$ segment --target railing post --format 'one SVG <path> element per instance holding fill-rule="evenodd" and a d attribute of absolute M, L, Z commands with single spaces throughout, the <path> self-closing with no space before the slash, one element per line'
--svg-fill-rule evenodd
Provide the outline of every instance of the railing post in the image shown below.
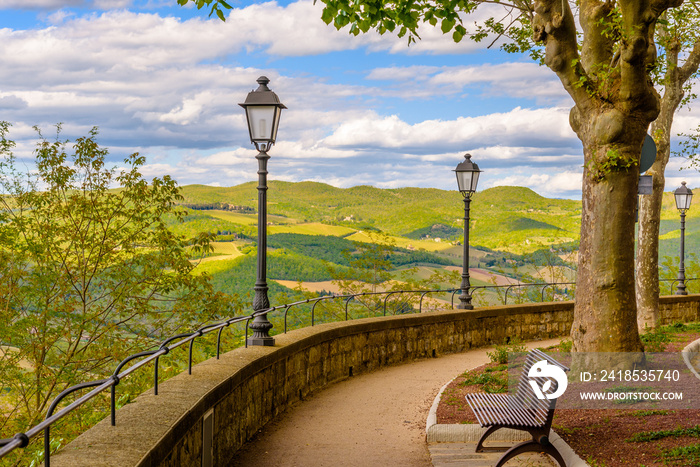
<path fill-rule="evenodd" d="M 354 295 L 350 295 L 345 301 L 345 321 L 349 320 L 348 319 L 348 305 L 350 300 L 354 299 Z"/>
<path fill-rule="evenodd" d="M 228 327 L 228 323 L 227 325 L 220 328 L 217 334 L 216 356 L 217 361 L 220 357 L 220 347 L 221 337 L 224 327 Z"/>
<path fill-rule="evenodd" d="M 286 335 L 287 331 L 287 316 L 288 312 L 292 305 L 287 305 L 284 314 L 284 332 Z"/>
<path fill-rule="evenodd" d="M 321 299 L 317 300 L 316 300 L 312 306 L 311 316 L 312 318 L 312 326 L 314 326 L 315 308 L 318 303 L 320 300 Z M 308 300 L 307 301 L 308 303 Z"/>
<path fill-rule="evenodd" d="M 421 295 L 419 303 L 419 313 L 422 313 L 422 302 L 424 297 L 428 292 L 423 292 Z"/>

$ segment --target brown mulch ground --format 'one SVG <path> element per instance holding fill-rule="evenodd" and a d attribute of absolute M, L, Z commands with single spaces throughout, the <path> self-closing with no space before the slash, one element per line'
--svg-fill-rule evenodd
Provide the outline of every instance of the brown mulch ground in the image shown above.
<path fill-rule="evenodd" d="M 603 467 L 654 466 L 700 466 L 700 437 L 694 436 L 667 437 L 659 440 L 644 442 L 632 442 L 626 441 L 636 433 L 681 428 L 692 428 L 700 425 L 700 407 L 697 409 L 670 410 L 602 409 L 598 410 L 586 409 L 556 409 L 553 428 L 574 450 L 583 459 L 593 466 Z M 481 385 L 465 386 L 461 384 L 465 379 L 461 374 L 444 391 L 437 412 L 437 423 L 478 423 L 465 401 L 465 393 L 484 391 Z M 665 352 L 678 352 L 689 343 L 700 338 L 700 333 L 686 332 L 676 334 L 673 342 L 665 344 Z M 697 445 L 696 457 L 687 457 L 683 460 L 664 459 L 661 455 L 664 451 L 679 447 L 687 447 Z M 481 373 L 498 365 L 492 363 L 473 370 L 469 373 Z"/>

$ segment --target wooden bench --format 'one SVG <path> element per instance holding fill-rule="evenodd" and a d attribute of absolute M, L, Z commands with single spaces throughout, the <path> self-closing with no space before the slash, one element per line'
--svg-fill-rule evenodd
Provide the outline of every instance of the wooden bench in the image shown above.
<path fill-rule="evenodd" d="M 531 380 L 536 382 L 545 393 L 552 394 L 557 390 L 557 381 L 551 377 L 528 377 L 531 367 L 536 363 L 543 360 L 565 371 L 570 369 L 563 365 L 536 348 L 528 353 L 522 370 L 515 395 L 478 393 L 466 395 L 466 400 L 473 411 L 481 427 L 488 427 L 477 443 L 476 452 L 502 450 L 502 448 L 486 448 L 482 445 L 486 439 L 498 429 L 505 428 L 527 431 L 532 436 L 532 440 L 518 444 L 507 450 L 499 460 L 495 467 L 500 467 L 511 458 L 526 452 L 542 452 L 550 455 L 563 467 L 567 467 L 560 453 L 548 440 L 557 399 L 539 399 L 530 383 Z M 549 390 L 544 385 L 549 381 Z"/>

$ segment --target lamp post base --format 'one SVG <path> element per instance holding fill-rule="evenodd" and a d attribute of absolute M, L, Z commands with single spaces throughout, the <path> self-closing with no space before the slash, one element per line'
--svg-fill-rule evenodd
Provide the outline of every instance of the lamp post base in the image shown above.
<path fill-rule="evenodd" d="M 269 336 L 266 337 L 262 338 L 251 337 L 246 340 L 248 346 L 274 346 L 275 342 L 273 337 Z"/>
<path fill-rule="evenodd" d="M 253 332 L 253 336 L 246 340 L 247 345 L 266 346 L 274 346 L 275 339 L 269 335 L 269 331 L 273 328 L 273 324 L 268 319 L 266 314 L 255 316 L 249 327 Z M 256 311 L 264 310 L 270 308 L 269 301 L 267 295 L 268 288 L 266 282 L 257 282 L 254 288 L 255 292 L 253 303 L 253 309 Z"/>
<path fill-rule="evenodd" d="M 253 322 L 249 326 L 253 331 L 253 336 L 248 338 L 246 342 L 247 345 L 258 346 L 274 346 L 275 339 L 269 335 L 269 331 L 274 326 L 269 321 L 265 314 L 254 318 Z"/>

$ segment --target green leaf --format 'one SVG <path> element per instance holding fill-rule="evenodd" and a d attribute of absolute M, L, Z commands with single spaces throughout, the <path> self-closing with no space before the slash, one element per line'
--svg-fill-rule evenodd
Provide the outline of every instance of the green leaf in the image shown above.
<path fill-rule="evenodd" d="M 463 36 L 463 35 L 460 31 L 456 30 L 453 33 L 453 38 L 454 42 L 458 43 L 462 40 Z"/>
<path fill-rule="evenodd" d="M 217 9 L 216 11 L 217 15 L 221 21 L 225 22 L 226 20 L 226 19 L 223 13 L 220 9 Z"/>
<path fill-rule="evenodd" d="M 327 25 L 330 24 L 334 17 L 334 13 L 331 11 L 330 7 L 327 7 L 323 9 L 322 16 L 321 18 Z"/>
<path fill-rule="evenodd" d="M 454 26 L 456 22 L 452 19 L 450 18 L 446 18 L 442 21 L 441 25 L 441 29 L 444 34 L 445 34 L 451 30 Z"/>

